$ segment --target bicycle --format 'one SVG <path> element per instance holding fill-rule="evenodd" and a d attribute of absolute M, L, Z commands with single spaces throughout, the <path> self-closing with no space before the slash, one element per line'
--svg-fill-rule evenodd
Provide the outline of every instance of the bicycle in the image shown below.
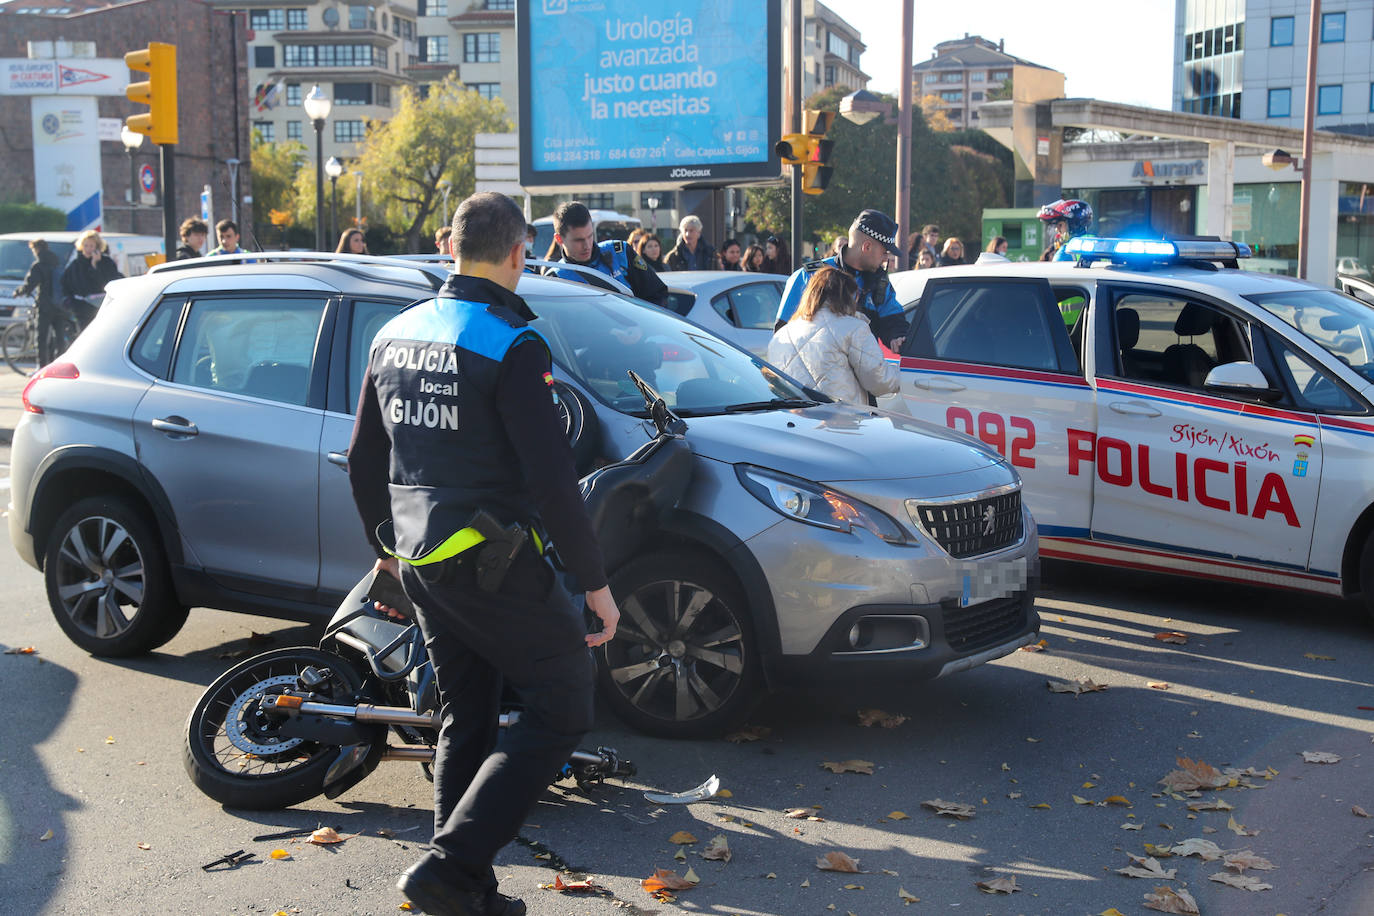
<path fill-rule="evenodd" d="M 7 365 L 15 372 L 25 376 L 32 376 L 40 367 L 40 349 L 38 343 L 38 309 L 28 305 L 26 318 L 22 321 L 16 321 L 6 326 L 0 338 L 0 350 Z M 56 328 L 51 332 L 57 335 L 52 353 L 63 353 L 76 336 L 76 328 L 71 318 L 59 313 Z"/>

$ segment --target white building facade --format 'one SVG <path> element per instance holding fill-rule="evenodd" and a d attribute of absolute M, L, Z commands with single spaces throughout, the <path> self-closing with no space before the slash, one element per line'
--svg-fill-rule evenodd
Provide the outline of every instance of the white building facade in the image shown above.
<path fill-rule="evenodd" d="M 1177 0 L 1173 105 L 1175 111 L 1230 117 L 1282 127 L 1302 128 L 1304 113 L 1310 4 L 1307 0 Z M 1316 128 L 1374 136 L 1374 4 L 1366 0 L 1323 0 L 1320 13 L 1316 83 Z"/>

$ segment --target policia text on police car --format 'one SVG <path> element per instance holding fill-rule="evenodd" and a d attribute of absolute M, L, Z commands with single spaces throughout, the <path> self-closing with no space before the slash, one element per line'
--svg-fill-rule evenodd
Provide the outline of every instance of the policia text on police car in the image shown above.
<path fill-rule="evenodd" d="M 372 345 L 349 452 L 349 473 L 355 499 L 380 567 L 398 576 L 416 611 L 437 679 L 441 720 L 435 759 L 435 832 L 429 853 L 399 878 L 398 887 L 428 913 L 515 916 L 526 912 L 523 903 L 498 894 L 491 864 L 497 851 L 510 841 L 549 780 L 593 723 L 594 664 L 589 649 L 613 638 L 619 614 L 608 588 L 597 541 L 579 494 L 571 448 L 555 415 L 548 344 L 527 323 L 536 317 L 513 291 L 524 268 L 525 221 L 520 210 L 505 196 L 486 192 L 464 200 L 454 216 L 450 241 L 456 269 L 436 298 L 410 306 L 381 329 Z M 552 541 L 604 628 L 590 636 L 544 554 Z M 503 682 L 517 693 L 524 712 L 497 744 L 499 705 Z"/>

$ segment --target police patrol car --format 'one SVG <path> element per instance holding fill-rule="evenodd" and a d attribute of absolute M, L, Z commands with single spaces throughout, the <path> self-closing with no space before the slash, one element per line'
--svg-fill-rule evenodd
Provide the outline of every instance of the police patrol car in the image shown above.
<path fill-rule="evenodd" d="M 1239 270 L 1237 261 L 1250 255 L 1247 246 L 1216 240 L 1164 241 L 1083 237 L 1069 243 L 1077 263 L 1014 263 L 914 271 L 892 277 L 912 325 L 901 353 L 902 391 L 883 405 L 969 433 L 999 451 L 1021 474 L 1027 504 L 1039 523 L 1042 556 L 1351 596 L 1361 592 L 1374 608 L 1374 309 L 1334 290 L 1286 277 Z"/>

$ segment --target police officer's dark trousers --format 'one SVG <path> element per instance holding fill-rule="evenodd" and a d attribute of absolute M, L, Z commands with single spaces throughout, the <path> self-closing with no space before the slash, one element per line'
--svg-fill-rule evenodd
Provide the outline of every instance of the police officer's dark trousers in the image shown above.
<path fill-rule="evenodd" d="M 414 604 L 439 687 L 441 722 L 435 761 L 435 833 L 429 855 L 459 887 L 494 887 L 491 864 L 498 850 L 513 839 L 532 807 L 593 723 L 594 663 L 585 642 L 586 627 L 546 561 L 527 545 L 517 556 L 497 593 L 486 592 L 476 587 L 474 550 L 432 566 L 401 566 L 403 587 Z M 497 726 L 503 683 L 511 688 L 523 705 L 518 723 L 502 731 Z"/>

